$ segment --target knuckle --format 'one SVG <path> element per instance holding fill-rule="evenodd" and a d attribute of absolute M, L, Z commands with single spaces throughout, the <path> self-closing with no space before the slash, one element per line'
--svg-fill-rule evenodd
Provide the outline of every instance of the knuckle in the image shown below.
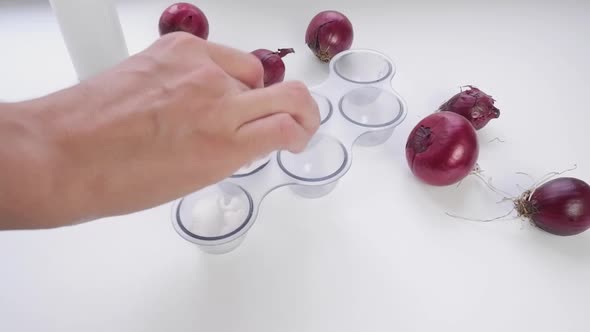
<path fill-rule="evenodd" d="M 177 44 L 182 46 L 187 45 L 191 46 L 195 45 L 199 45 L 200 39 L 196 37 L 189 33 L 182 31 L 178 31 L 176 32 L 170 34 L 170 35 Z"/>
<path fill-rule="evenodd" d="M 288 90 L 292 99 L 293 106 L 294 106 L 298 116 L 307 130 L 314 132 L 319 129 L 321 121 L 319 107 L 315 100 L 312 96 L 307 86 L 301 82 L 297 81 L 288 82 Z"/>
<path fill-rule="evenodd" d="M 300 153 L 305 149 L 307 142 L 300 134 L 302 130 L 298 126 L 297 122 L 288 114 L 280 114 L 278 119 L 279 123 L 279 141 L 282 148 L 290 151 L 293 153 Z M 309 139 L 309 136 L 304 138 Z"/>
<path fill-rule="evenodd" d="M 195 50 L 202 46 L 201 45 L 203 41 L 195 36 L 189 33 L 182 31 L 177 31 L 165 35 L 160 37 L 159 41 L 172 51 L 183 50 Z"/>
<path fill-rule="evenodd" d="M 305 121 L 308 127 L 308 129 L 314 132 L 318 130 L 321 124 L 321 116 L 319 107 L 315 100 L 311 97 L 307 102 L 306 106 L 303 109 L 305 110 L 304 115 L 307 121 Z"/>
<path fill-rule="evenodd" d="M 310 93 L 309 90 L 305 84 L 299 81 L 292 81 L 284 83 L 287 90 L 293 99 L 293 100 L 300 101 L 306 100 L 310 97 Z"/>
<path fill-rule="evenodd" d="M 226 78 L 226 73 L 219 66 L 212 64 L 207 64 L 209 65 L 204 65 L 198 70 L 198 74 L 200 78 L 206 82 L 218 82 Z"/>
<path fill-rule="evenodd" d="M 264 69 L 262 63 L 257 57 L 252 54 L 248 53 L 247 59 L 245 62 L 245 66 L 247 74 L 246 74 L 250 80 L 258 82 L 258 81 L 262 81 L 264 76 Z"/>
<path fill-rule="evenodd" d="M 299 82 L 290 82 L 289 91 L 292 99 L 293 105 L 297 108 L 298 112 L 305 112 L 305 110 L 309 109 L 313 102 L 313 98 L 310 93 L 309 89 L 303 83 Z"/>
<path fill-rule="evenodd" d="M 318 131 L 321 125 L 321 114 L 319 108 L 319 107 L 315 101 L 314 99 L 313 102 L 313 111 L 312 115 L 311 128 L 313 132 L 314 132 Z"/>
<path fill-rule="evenodd" d="M 296 143 L 297 139 L 297 130 L 295 122 L 290 115 L 284 113 L 280 114 L 277 114 L 278 129 L 279 135 L 279 140 L 284 147 L 291 147 Z"/>

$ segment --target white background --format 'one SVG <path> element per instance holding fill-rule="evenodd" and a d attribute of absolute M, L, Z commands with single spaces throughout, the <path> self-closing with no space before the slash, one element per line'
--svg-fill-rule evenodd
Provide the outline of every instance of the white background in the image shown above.
<path fill-rule="evenodd" d="M 469 222 L 446 216 L 446 212 L 474 218 L 494 218 L 511 209 L 472 176 L 459 187 L 433 188 L 421 184 L 410 174 L 402 151 L 408 132 L 418 121 L 466 84 L 474 84 L 495 97 L 503 115 L 478 133 L 481 140 L 480 165 L 495 184 L 518 195 L 517 184 L 528 187 L 533 181 L 514 172 L 526 172 L 538 180 L 546 173 L 579 166 L 568 174 L 590 181 L 590 161 L 588 145 L 590 54 L 590 3 L 581 1 L 347 1 L 248 1 L 212 0 L 198 2 L 211 22 L 210 39 L 248 51 L 258 48 L 293 47 L 298 52 L 285 58 L 288 79 L 299 79 L 311 86 L 325 78 L 327 67 L 317 62 L 303 42 L 308 20 L 321 9 L 339 9 L 349 16 L 355 27 L 354 47 L 375 49 L 393 57 L 399 70 L 392 84 L 408 102 L 409 116 L 386 144 L 375 148 L 355 148 L 353 167 L 329 196 L 315 200 L 298 199 L 285 187 L 266 197 L 258 220 L 239 249 L 225 256 L 207 256 L 173 232 L 167 205 L 134 214 L 56 230 L 0 233 L 0 331 L 298 331 L 490 331 L 581 332 L 590 330 L 590 231 L 575 237 L 560 238 L 541 232 L 520 219 L 490 223 Z M 0 1 L 0 100 L 18 100 L 38 96 L 75 83 L 76 77 L 47 1 Z M 157 38 L 157 21 L 161 11 L 170 1 L 119 2 L 119 11 L 130 51 L 136 53 Z M 487 143 L 497 136 L 506 142 Z"/>

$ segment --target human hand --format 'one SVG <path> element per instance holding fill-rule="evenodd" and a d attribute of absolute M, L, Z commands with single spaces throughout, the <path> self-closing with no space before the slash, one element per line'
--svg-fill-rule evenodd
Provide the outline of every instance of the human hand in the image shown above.
<path fill-rule="evenodd" d="M 180 31 L 164 36 L 144 51 L 133 56 L 113 69 L 77 85 L 37 101 L 35 117 L 41 121 L 56 153 L 53 159 L 59 172 L 50 185 L 66 214 L 57 214 L 56 221 L 74 218 L 76 222 L 141 210 L 166 202 L 226 178 L 246 164 L 275 150 L 285 149 L 295 153 L 302 151 L 320 125 L 319 111 L 307 88 L 300 82 L 282 82 L 263 89 L 263 71 L 259 60 L 251 54 L 211 43 Z"/>

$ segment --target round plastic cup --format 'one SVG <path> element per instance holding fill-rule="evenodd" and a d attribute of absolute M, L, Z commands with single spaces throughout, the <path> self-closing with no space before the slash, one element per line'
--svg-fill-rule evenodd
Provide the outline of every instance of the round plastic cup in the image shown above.
<path fill-rule="evenodd" d="M 379 82 L 391 75 L 394 69 L 390 61 L 378 54 L 371 52 L 353 52 L 338 58 L 334 66 L 334 71 L 342 78 L 348 81 L 356 83 L 362 83 L 366 84 Z"/>
<path fill-rule="evenodd" d="M 252 217 L 253 203 L 249 194 L 240 187 L 230 183 L 223 182 L 209 187 L 184 197 L 176 209 L 175 221 L 177 228 L 184 237 L 197 244 L 205 251 L 212 253 L 224 253 L 234 249 L 243 241 L 244 235 L 231 240 L 222 241 L 233 236 L 246 226 Z"/>
<path fill-rule="evenodd" d="M 334 190 L 337 185 L 338 181 L 335 181 L 330 183 L 316 186 L 294 185 L 291 186 L 291 190 L 298 195 L 305 198 L 312 199 L 319 198 L 327 195 Z"/>
<path fill-rule="evenodd" d="M 278 156 L 278 161 L 279 165 L 286 174 L 293 178 L 306 183 L 305 185 L 292 185 L 291 189 L 300 196 L 308 198 L 316 198 L 329 194 L 335 187 L 338 180 L 329 181 L 341 173 L 347 162 L 348 158 L 348 154 L 341 142 L 333 137 L 324 135 L 316 135 L 310 141 L 309 145 L 303 152 L 296 154 L 291 153 L 287 151 L 281 151 Z"/>
<path fill-rule="evenodd" d="M 339 107 L 342 114 L 347 120 L 359 126 L 372 129 L 371 131 L 361 136 L 357 141 L 358 144 L 366 146 L 372 146 L 380 144 L 386 141 L 392 134 L 394 129 L 388 127 L 399 119 L 402 114 L 402 105 L 399 99 L 392 93 L 378 87 L 368 86 L 364 86 L 352 90 L 343 96 L 340 102 Z"/>

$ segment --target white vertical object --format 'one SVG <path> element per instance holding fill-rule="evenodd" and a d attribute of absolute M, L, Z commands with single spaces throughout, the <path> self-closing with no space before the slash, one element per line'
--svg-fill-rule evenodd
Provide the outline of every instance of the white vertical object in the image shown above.
<path fill-rule="evenodd" d="M 115 5 L 114 0 L 49 0 L 56 16 L 67 48 L 79 80 L 84 80 L 107 69 L 128 57 L 128 51 Z"/>

